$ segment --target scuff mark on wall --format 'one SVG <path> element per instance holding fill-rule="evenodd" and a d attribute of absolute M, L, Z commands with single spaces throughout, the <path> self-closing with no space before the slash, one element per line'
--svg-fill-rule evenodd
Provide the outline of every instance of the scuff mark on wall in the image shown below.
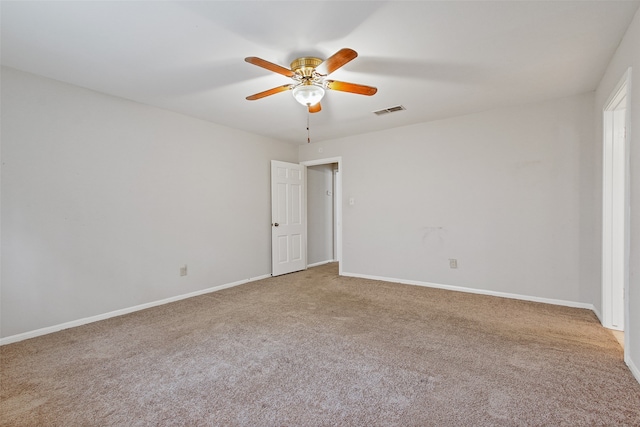
<path fill-rule="evenodd" d="M 544 182 L 545 179 L 548 175 L 550 173 L 548 164 L 546 164 L 541 160 L 532 160 L 530 161 L 523 161 L 515 163 L 512 174 L 513 174 L 513 179 L 520 183 L 526 187 L 531 187 L 536 186 Z"/>
<path fill-rule="evenodd" d="M 424 227 L 421 229 L 422 233 L 422 246 L 427 249 L 436 250 L 440 250 L 444 249 L 445 243 L 445 239 L 447 231 L 443 226 L 439 226 L 437 227 Z"/>

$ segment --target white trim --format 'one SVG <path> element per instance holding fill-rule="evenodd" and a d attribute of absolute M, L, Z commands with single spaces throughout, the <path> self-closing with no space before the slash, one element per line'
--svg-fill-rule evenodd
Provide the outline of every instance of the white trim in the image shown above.
<path fill-rule="evenodd" d="M 335 233 L 336 241 L 336 250 L 334 255 L 339 264 L 339 274 L 342 274 L 343 270 L 343 192 L 343 167 L 341 159 L 338 163 L 338 170 L 335 175 L 335 196 L 334 200 L 335 204 L 334 206 L 335 212 L 335 224 L 336 229 Z"/>
<path fill-rule="evenodd" d="M 2 338 L 0 338 L 0 346 L 13 343 L 67 329 L 115 317 L 150 308 L 209 293 L 233 287 L 251 282 L 271 278 L 270 274 L 260 276 L 220 285 L 205 289 L 152 302 L 121 309 L 106 313 L 76 320 L 27 332 Z"/>
<path fill-rule="evenodd" d="M 594 306 L 592 309 L 594 313 L 598 319 L 601 324 L 603 323 L 603 320 L 601 312 Z"/>
<path fill-rule="evenodd" d="M 624 299 L 623 306 L 623 328 L 614 328 L 624 330 L 624 357 L 628 365 L 630 360 L 629 353 L 632 339 L 629 329 L 629 315 L 630 309 L 629 305 L 630 241 L 630 170 L 631 112 L 632 75 L 632 70 L 630 66 L 625 72 L 610 95 L 602 108 L 603 148 L 603 159 L 602 240 L 602 270 L 601 287 L 602 297 L 601 306 L 602 312 L 601 323 L 606 327 L 611 327 L 611 300 L 609 295 L 611 287 L 611 283 L 608 277 L 610 273 L 607 262 L 612 258 L 611 249 L 604 244 L 611 238 L 606 227 L 611 220 L 610 213 L 605 209 L 608 207 L 607 202 L 611 196 L 607 190 L 611 186 L 610 177 L 606 169 L 607 165 L 607 145 L 610 137 L 607 133 L 607 125 L 606 121 L 611 118 L 606 114 L 614 110 L 626 96 L 625 114 L 624 183 L 624 200 L 622 208 L 624 234 L 623 251 L 622 257 L 624 262 L 623 273 Z M 640 380 L 640 376 L 635 376 Z"/>
<path fill-rule="evenodd" d="M 637 381 L 640 383 L 640 369 L 638 369 L 633 362 L 629 356 L 629 358 L 625 357 L 625 361 L 627 365 Z"/>
<path fill-rule="evenodd" d="M 336 212 L 335 225 L 337 228 L 336 238 L 337 252 L 334 256 L 339 264 L 339 275 L 343 275 L 343 263 L 342 258 L 343 248 L 342 205 L 342 188 L 343 164 L 342 157 L 335 157 L 304 161 L 299 163 L 305 167 L 337 163 L 338 167 L 339 173 L 335 175 L 337 179 L 335 183 L 336 186 L 334 199 Z"/>
<path fill-rule="evenodd" d="M 316 267 L 317 266 L 324 265 L 329 263 L 336 262 L 336 260 L 328 260 L 324 261 L 318 262 L 312 264 L 308 264 L 307 267 L 308 268 Z"/>
<path fill-rule="evenodd" d="M 343 272 L 343 276 L 360 278 L 405 284 L 433 288 L 462 292 L 484 295 L 535 302 L 545 303 L 555 305 L 577 308 L 582 308 L 591 310 L 595 312 L 595 308 L 593 304 L 546 298 L 515 294 L 471 288 L 427 282 L 392 278 Z"/>
<path fill-rule="evenodd" d="M 341 178 L 341 174 L 338 167 L 334 167 L 332 170 L 332 189 L 333 193 L 332 204 L 332 230 L 333 240 L 332 255 L 335 260 L 339 259 L 338 254 L 339 251 L 338 246 L 338 226 L 337 226 L 339 214 L 337 201 L 339 197 L 338 185 L 339 186 L 338 182 Z"/>
<path fill-rule="evenodd" d="M 628 94 L 628 88 L 631 78 L 631 72 L 632 68 L 630 66 L 622 76 L 608 98 L 604 105 L 603 110 L 604 111 L 614 106 L 618 103 L 623 96 L 623 92 Z"/>
<path fill-rule="evenodd" d="M 342 161 L 342 157 L 331 157 L 333 158 L 328 158 L 312 160 L 304 161 L 300 162 L 301 165 L 310 166 L 314 166 L 327 164 L 338 163 L 340 164 Z"/>

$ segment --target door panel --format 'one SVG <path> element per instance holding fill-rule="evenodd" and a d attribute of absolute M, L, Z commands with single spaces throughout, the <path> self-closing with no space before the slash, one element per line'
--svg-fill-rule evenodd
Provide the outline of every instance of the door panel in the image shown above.
<path fill-rule="evenodd" d="M 306 265 L 306 237 L 304 183 L 304 171 L 301 165 L 277 161 L 272 161 L 271 170 L 272 180 L 271 184 L 272 192 L 272 275 L 275 276 L 305 269 Z"/>

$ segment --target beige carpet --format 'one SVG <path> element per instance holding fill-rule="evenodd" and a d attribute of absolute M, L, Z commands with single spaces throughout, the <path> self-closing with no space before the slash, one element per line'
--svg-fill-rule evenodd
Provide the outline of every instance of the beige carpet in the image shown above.
<path fill-rule="evenodd" d="M 1 425 L 6 426 L 156 426 L 515 426 L 640 425 L 640 387 L 622 360 L 622 350 L 610 332 L 600 326 L 592 311 L 337 276 L 335 263 L 301 272 L 261 281 L 1 347 Z"/>

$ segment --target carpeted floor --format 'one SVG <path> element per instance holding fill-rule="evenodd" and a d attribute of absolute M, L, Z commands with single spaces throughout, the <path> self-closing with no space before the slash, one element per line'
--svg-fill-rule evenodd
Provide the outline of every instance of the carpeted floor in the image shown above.
<path fill-rule="evenodd" d="M 640 425 L 640 386 L 623 362 L 621 348 L 610 332 L 600 326 L 592 311 L 338 276 L 335 263 L 296 273 L 268 279 L 1 347 L 0 422 L 3 426 L 138 426 L 160 425 L 211 426 L 521 426 Z"/>

